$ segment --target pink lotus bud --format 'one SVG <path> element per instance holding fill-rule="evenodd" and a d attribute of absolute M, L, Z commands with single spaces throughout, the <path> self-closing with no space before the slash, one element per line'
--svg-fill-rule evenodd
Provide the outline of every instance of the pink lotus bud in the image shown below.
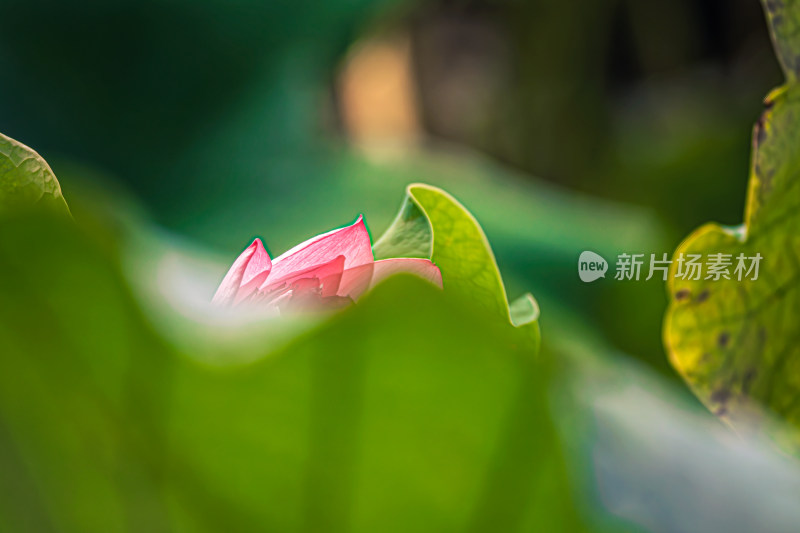
<path fill-rule="evenodd" d="M 271 261 L 261 241 L 257 239 L 237 258 L 226 275 L 212 300 L 215 304 L 229 306 L 247 302 L 251 305 L 276 307 L 282 311 L 295 310 L 311 310 L 337 308 L 349 304 L 382 280 L 396 273 L 405 272 L 415 274 L 441 287 L 442 281 L 440 270 L 430 260 L 414 258 L 397 258 L 375 261 L 373 256 L 370 237 L 361 215 L 353 224 L 317 236 L 298 245 Z"/>

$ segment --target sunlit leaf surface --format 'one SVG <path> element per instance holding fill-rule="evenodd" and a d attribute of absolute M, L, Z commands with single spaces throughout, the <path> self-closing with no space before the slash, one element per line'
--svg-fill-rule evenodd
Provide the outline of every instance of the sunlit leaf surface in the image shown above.
<path fill-rule="evenodd" d="M 510 311 L 503 282 L 490 246 L 479 224 L 466 208 L 443 190 L 427 185 L 416 184 L 408 186 L 406 198 L 396 219 L 374 246 L 375 258 L 402 257 L 420 257 L 429 258 L 438 265 L 442 273 L 445 289 L 473 300 L 493 314 L 505 317 L 514 325 L 522 327 L 538 343 L 538 308 L 532 296 L 527 294 L 516 301 Z"/>

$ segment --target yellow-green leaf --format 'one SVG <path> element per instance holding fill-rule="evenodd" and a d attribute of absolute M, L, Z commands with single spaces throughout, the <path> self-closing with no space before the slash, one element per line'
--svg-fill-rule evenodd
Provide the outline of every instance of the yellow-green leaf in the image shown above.
<path fill-rule="evenodd" d="M 758 279 L 740 279 L 731 270 L 731 279 L 715 281 L 711 279 L 689 280 L 675 278 L 677 265 L 674 261 L 669 285 L 670 303 L 665 323 L 664 339 L 672 363 L 707 407 L 741 431 L 765 429 L 764 407 L 790 424 L 788 433 L 781 431 L 781 437 L 800 444 L 800 348 L 797 321 L 800 314 L 800 165 L 800 88 L 796 81 L 800 60 L 800 2 L 765 0 L 764 4 L 778 55 L 786 71 L 787 83 L 767 96 L 764 112 L 754 127 L 752 165 L 744 225 L 732 229 L 711 223 L 698 229 L 679 246 L 674 259 L 691 254 L 730 254 L 733 267 L 739 254 L 749 257 L 761 256 Z"/>
<path fill-rule="evenodd" d="M 68 207 L 63 197 L 59 183 L 50 167 L 42 157 L 32 149 L 23 144 L 0 133 L 0 213 L 7 212 L 36 205 L 50 208 L 68 213 Z"/>

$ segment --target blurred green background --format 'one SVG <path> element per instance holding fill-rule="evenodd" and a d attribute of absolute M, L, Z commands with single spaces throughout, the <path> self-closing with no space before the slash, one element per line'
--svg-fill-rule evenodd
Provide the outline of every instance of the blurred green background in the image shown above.
<path fill-rule="evenodd" d="M 423 181 L 443 186 L 465 202 L 485 226 L 512 294 L 532 289 L 544 307 L 564 307 L 591 320 L 611 342 L 668 373 L 659 341 L 663 301 L 660 283 L 602 281 L 585 287 L 574 274 L 577 256 L 584 248 L 598 251 L 612 261 L 618 252 L 669 253 L 689 230 L 710 219 L 731 225 L 741 221 L 748 168 L 750 127 L 760 110 L 759 99 L 781 79 L 758 3 L 750 0 L 561 3 L 504 1 L 369 1 L 329 2 L 311 7 L 294 2 L 228 1 L 68 2 L 37 0 L 4 0 L 0 28 L 0 124 L 5 132 L 36 148 L 50 161 L 70 198 L 71 176 L 99 176 L 124 184 L 161 224 L 230 256 L 260 234 L 275 253 L 310 235 L 364 213 L 375 234 L 387 226 L 406 182 Z"/>
<path fill-rule="evenodd" d="M 575 267 L 581 250 L 594 250 L 613 262 L 617 253 L 670 253 L 689 231 L 706 221 L 741 223 L 749 165 L 750 133 L 765 94 L 782 80 L 757 0 L 438 1 L 345 0 L 316 3 L 250 0 L 47 1 L 0 0 L 0 131 L 36 149 L 53 167 L 81 230 L 36 219 L 0 229 L 0 529 L 41 531 L 253 531 L 253 523 L 279 530 L 446 530 L 456 524 L 466 530 L 617 531 L 789 531 L 797 522 L 798 467 L 767 447 L 737 440 L 693 399 L 669 367 L 660 341 L 666 289 L 660 280 L 580 282 Z M 483 224 L 512 299 L 529 290 L 539 300 L 545 356 L 534 366 L 504 327 L 409 280 L 400 280 L 317 328 L 294 324 L 234 343 L 209 326 L 174 312 L 135 283 L 163 286 L 148 252 L 172 269 L 168 282 L 179 290 L 213 287 L 231 259 L 258 235 L 275 255 L 310 236 L 365 215 L 374 238 L 390 224 L 410 181 L 439 185 L 461 200 Z M 178 283 L 193 268 L 203 270 L 207 284 Z M 144 215 L 122 230 L 128 212 Z M 382 516 L 404 517 L 390 529 Z M 218 262 L 201 259 L 210 249 Z"/>
<path fill-rule="evenodd" d="M 421 181 L 442 186 L 460 198 L 484 225 L 512 294 L 533 290 L 544 309 L 563 310 L 590 320 L 611 343 L 669 374 L 659 340 L 664 300 L 661 283 L 603 281 L 583 286 L 575 274 L 577 255 L 586 248 L 602 253 L 612 262 L 617 252 L 670 253 L 687 232 L 707 220 L 736 225 L 742 218 L 752 124 L 760 111 L 759 100 L 781 80 L 760 6 L 755 0 L 545 2 L 500 0 L 426 2 L 358 0 L 309 5 L 285 1 L 93 1 L 3 0 L 0 21 L 0 126 L 4 132 L 37 149 L 53 165 L 68 198 L 77 178 L 89 176 L 119 183 L 144 205 L 157 223 L 230 257 L 259 234 L 276 254 L 309 235 L 346 222 L 362 211 L 376 236 L 388 225 L 406 182 Z"/>

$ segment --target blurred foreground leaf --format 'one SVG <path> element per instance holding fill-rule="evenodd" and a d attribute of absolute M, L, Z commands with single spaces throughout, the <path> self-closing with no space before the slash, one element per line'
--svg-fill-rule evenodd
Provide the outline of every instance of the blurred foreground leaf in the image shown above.
<path fill-rule="evenodd" d="M 702 401 L 714 412 L 742 430 L 753 430 L 765 423 L 759 407 L 764 406 L 789 422 L 797 429 L 800 425 L 800 356 L 796 323 L 800 307 L 800 169 L 800 87 L 796 80 L 800 48 L 795 29 L 800 23 L 800 3 L 764 1 L 779 58 L 785 69 L 787 82 L 767 97 L 766 109 L 754 128 L 752 166 L 744 226 L 737 228 L 726 228 L 712 224 L 701 227 L 681 244 L 675 255 L 730 253 L 735 267 L 738 254 L 750 257 L 760 254 L 762 258 L 758 280 L 738 280 L 736 275 L 717 281 L 702 279 L 695 281 L 674 278 L 674 264 L 669 289 L 672 300 L 665 323 L 665 341 L 672 362 Z M 800 442 L 796 430 L 790 438 L 795 448 Z"/>
<path fill-rule="evenodd" d="M 148 323 L 120 273 L 113 236 L 29 217 L 0 222 L 0 469 L 0 529 L 16 531 L 468 531 L 583 531 L 566 476 L 564 461 L 547 406 L 547 376 L 518 340 L 519 332 L 504 320 L 414 278 L 399 277 L 385 282 L 357 304 L 275 351 L 261 337 L 262 357 L 246 363 L 236 360 L 209 365 L 167 343 Z"/>
<path fill-rule="evenodd" d="M 0 213 L 4 213 L 30 207 L 34 205 L 43 206 L 63 212 L 69 212 L 58 181 L 49 166 L 41 156 L 33 150 L 23 144 L 0 133 Z"/>

